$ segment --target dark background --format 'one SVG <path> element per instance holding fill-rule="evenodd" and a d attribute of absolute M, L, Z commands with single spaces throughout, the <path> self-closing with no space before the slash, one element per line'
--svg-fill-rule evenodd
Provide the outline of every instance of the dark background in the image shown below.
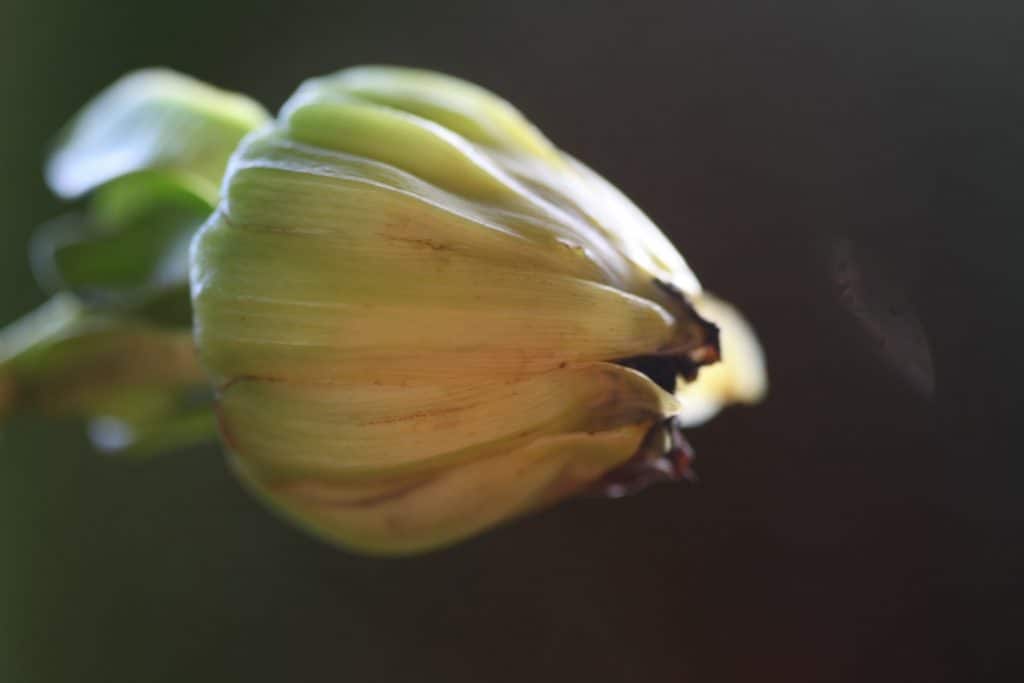
<path fill-rule="evenodd" d="M 669 233 L 706 285 L 738 303 L 757 326 L 768 355 L 773 391 L 765 405 L 729 411 L 690 437 L 700 452 L 701 485 L 661 487 L 624 501 L 578 500 L 444 552 L 411 560 L 363 560 L 317 543 L 278 521 L 238 488 L 214 446 L 132 464 L 97 456 L 76 428 L 19 422 L 0 439 L 0 681 L 700 681 L 1021 681 L 1021 572 L 1024 567 L 1024 468 L 1010 411 L 1018 405 L 1024 98 L 1024 6 L 1019 2 L 916 1 L 506 2 L 243 3 L 4 0 L 0 16 L 0 321 L 10 320 L 42 301 L 25 258 L 28 231 L 61 209 L 40 180 L 43 153 L 55 130 L 90 96 L 127 70 L 160 63 L 253 95 L 275 110 L 301 79 L 358 63 L 387 62 L 435 68 L 477 81 L 513 100 L 561 146 L 610 177 Z"/>

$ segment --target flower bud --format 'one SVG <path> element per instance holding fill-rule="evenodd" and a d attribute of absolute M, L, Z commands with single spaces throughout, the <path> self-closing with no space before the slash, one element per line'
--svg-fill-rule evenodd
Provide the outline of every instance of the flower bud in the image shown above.
<path fill-rule="evenodd" d="M 286 103 L 276 122 L 247 137 L 230 162 L 216 211 L 193 241 L 190 274 L 196 344 L 217 391 L 220 428 L 240 477 L 283 513 L 333 542 L 368 553 L 402 554 L 443 546 L 587 488 L 617 495 L 638 482 L 686 476 L 690 455 L 678 430 L 692 396 L 696 423 L 727 402 L 756 400 L 764 391 L 764 373 L 756 340 L 735 310 L 708 297 L 679 253 L 639 209 L 603 178 L 556 148 L 507 102 L 472 84 L 431 72 L 366 66 L 309 81 Z M 723 313 L 727 371 L 705 385 L 699 367 L 718 359 L 717 313 Z"/>

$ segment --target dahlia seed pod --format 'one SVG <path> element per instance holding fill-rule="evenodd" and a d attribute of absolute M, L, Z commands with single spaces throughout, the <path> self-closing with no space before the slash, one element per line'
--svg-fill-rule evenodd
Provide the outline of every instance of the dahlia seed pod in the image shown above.
<path fill-rule="evenodd" d="M 727 402 L 758 400 L 766 389 L 763 364 L 754 334 L 733 308 L 705 294 L 687 264 L 654 224 L 610 183 L 559 150 L 505 101 L 472 84 L 435 73 L 388 67 L 361 67 L 306 82 L 286 104 L 276 121 L 245 139 L 230 161 L 217 208 L 192 243 L 190 276 L 196 346 L 216 389 L 220 428 L 234 466 L 244 481 L 284 514 L 332 542 L 367 553 L 405 555 L 449 544 L 587 488 L 619 496 L 651 481 L 688 476 L 691 456 L 678 427 L 708 418 Z M 714 376 L 699 368 L 719 357 L 719 328 L 726 358 Z"/>

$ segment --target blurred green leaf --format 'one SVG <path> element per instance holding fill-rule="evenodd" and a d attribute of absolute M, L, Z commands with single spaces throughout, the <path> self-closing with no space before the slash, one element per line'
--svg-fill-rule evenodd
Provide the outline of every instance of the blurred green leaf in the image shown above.
<path fill-rule="evenodd" d="M 155 300 L 162 302 L 155 312 L 171 306 L 175 312 L 163 321 L 188 325 L 188 248 L 192 235 L 213 209 L 216 199 L 206 194 L 202 185 L 189 175 L 164 171 L 145 171 L 126 176 L 103 186 L 94 195 L 86 212 L 64 216 L 41 227 L 33 238 L 32 251 L 34 271 L 41 284 L 52 292 L 68 290 L 97 309 L 128 311 L 149 310 Z"/>
<path fill-rule="evenodd" d="M 161 329 L 132 319 L 102 315 L 90 310 L 69 295 L 60 295 L 0 332 L 0 417 L 21 412 L 87 418 L 93 422 L 122 425 L 121 438 L 98 443 L 102 449 L 116 451 L 131 449 L 144 453 L 161 444 L 180 445 L 213 436 L 212 397 L 194 352 L 190 331 Z M 95 431 L 94 436 L 111 435 L 111 429 Z"/>
<path fill-rule="evenodd" d="M 124 76 L 92 100 L 62 131 L 46 169 L 47 180 L 54 192 L 65 198 L 77 198 L 117 178 L 145 169 L 171 169 L 189 173 L 205 183 L 215 192 L 231 154 L 243 136 L 265 123 L 270 117 L 259 104 L 246 97 L 218 89 L 186 76 L 164 69 L 147 69 Z"/>

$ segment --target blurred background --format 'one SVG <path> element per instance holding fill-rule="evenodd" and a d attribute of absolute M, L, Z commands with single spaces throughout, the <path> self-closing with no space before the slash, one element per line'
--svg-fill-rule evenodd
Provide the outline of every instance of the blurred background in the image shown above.
<path fill-rule="evenodd" d="M 439 69 L 483 84 L 513 101 L 557 143 L 619 184 L 672 238 L 708 287 L 738 304 L 754 322 L 766 348 L 773 389 L 764 406 L 730 411 L 689 436 L 699 452 L 699 486 L 663 486 L 622 501 L 577 500 L 441 553 L 402 561 L 352 557 L 308 538 L 271 516 L 235 483 L 215 446 L 133 463 L 96 455 L 76 427 L 21 420 L 0 436 L 0 679 L 4 681 L 626 681 L 995 681 L 1020 679 L 1024 505 L 1019 437 L 1014 425 L 1021 301 L 1024 6 L 1013 0 L 618 2 L 341 1 L 128 3 L 109 0 L 5 0 L 0 11 L 0 208 L 0 321 L 7 322 L 42 302 L 25 258 L 30 230 L 63 210 L 40 179 L 42 159 L 55 131 L 86 99 L 131 68 L 163 64 L 253 96 L 274 111 L 302 79 L 358 63 L 385 62 Z"/>

